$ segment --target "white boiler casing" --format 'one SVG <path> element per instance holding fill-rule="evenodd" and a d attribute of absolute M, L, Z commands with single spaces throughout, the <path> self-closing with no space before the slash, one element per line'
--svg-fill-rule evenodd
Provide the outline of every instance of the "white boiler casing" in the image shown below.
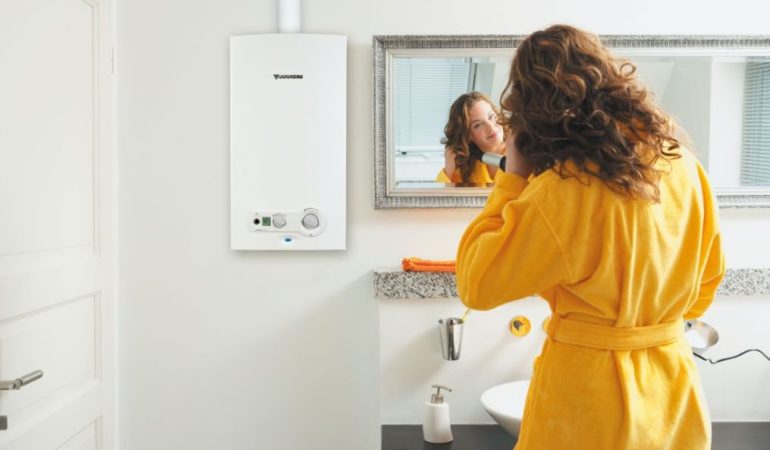
<path fill-rule="evenodd" d="M 238 250 L 344 250 L 346 246 L 346 36 L 335 35 L 290 34 L 231 36 L 230 45 L 231 91 L 230 116 L 231 248 Z"/>

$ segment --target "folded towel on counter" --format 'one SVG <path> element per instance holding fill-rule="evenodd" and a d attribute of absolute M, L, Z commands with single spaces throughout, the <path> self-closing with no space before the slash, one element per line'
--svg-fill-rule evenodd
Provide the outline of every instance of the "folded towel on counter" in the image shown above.
<path fill-rule="evenodd" d="M 448 260 L 444 261 L 440 260 L 429 260 L 413 257 L 411 257 L 402 259 L 402 267 L 404 271 L 442 272 L 450 272 L 454 273 L 456 270 L 456 262 L 453 260 Z"/>

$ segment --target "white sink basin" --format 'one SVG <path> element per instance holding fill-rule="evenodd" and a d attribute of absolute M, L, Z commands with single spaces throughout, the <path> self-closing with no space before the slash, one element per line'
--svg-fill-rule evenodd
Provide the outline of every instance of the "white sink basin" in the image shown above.
<path fill-rule="evenodd" d="M 513 436 L 517 437 L 519 432 L 526 398 L 530 380 L 522 380 L 501 384 L 488 389 L 481 395 L 481 403 L 488 414 L 504 429 Z"/>

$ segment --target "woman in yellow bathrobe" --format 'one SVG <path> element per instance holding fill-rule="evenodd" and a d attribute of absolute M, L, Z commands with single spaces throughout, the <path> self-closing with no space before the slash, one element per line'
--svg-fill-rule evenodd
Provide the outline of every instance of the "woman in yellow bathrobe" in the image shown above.
<path fill-rule="evenodd" d="M 493 183 L 502 172 L 495 167 L 486 164 L 471 157 L 472 146 L 482 153 L 490 153 L 502 155 L 505 151 L 504 139 L 509 135 L 507 125 L 500 122 L 498 109 L 487 96 L 479 92 L 472 91 L 461 95 L 451 105 L 447 122 L 444 129 L 445 136 L 441 141 L 445 146 L 445 166 L 437 173 L 436 181 L 442 183 L 458 183 L 481 184 L 485 185 Z"/>
<path fill-rule="evenodd" d="M 618 64 L 595 36 L 567 26 L 556 26 L 532 34 L 518 47 L 502 104 L 514 137 L 507 140 L 507 164 L 483 210 L 463 235 L 457 255 L 458 294 L 469 308 L 484 310 L 535 294 L 549 302 L 552 315 L 543 349 L 535 364 L 516 449 L 588 449 L 595 450 L 710 449 L 711 421 L 690 347 L 683 338 L 683 320 L 699 317 L 711 303 L 725 270 L 715 202 L 706 174 L 696 158 L 673 137 L 673 123 L 646 95 L 645 90 L 635 82 L 631 64 Z"/>

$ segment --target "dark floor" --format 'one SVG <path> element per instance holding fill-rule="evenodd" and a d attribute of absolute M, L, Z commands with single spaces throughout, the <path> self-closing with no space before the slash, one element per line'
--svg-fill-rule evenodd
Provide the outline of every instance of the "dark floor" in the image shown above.
<path fill-rule="evenodd" d="M 447 444 L 431 444 L 423 441 L 421 425 L 384 425 L 382 429 L 382 450 L 511 450 L 517 440 L 497 425 L 452 425 L 454 441 Z M 770 450 L 770 422 L 720 422 L 713 424 L 713 435 L 712 450 Z"/>

